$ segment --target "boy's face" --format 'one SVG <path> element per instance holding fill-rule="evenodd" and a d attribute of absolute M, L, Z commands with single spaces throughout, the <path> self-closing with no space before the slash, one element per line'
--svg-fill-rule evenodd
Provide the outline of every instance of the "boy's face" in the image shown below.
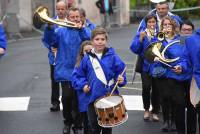
<path fill-rule="evenodd" d="M 100 35 L 96 35 L 93 39 L 92 42 L 93 40 L 93 46 L 96 52 L 98 53 L 102 53 L 105 48 L 107 44 L 107 42 L 106 35 L 102 34 L 98 34 Z"/>

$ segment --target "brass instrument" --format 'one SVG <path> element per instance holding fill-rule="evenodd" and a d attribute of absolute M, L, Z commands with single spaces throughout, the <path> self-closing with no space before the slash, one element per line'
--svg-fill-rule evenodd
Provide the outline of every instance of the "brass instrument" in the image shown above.
<path fill-rule="evenodd" d="M 172 59 L 168 59 L 165 57 L 165 53 L 168 47 L 176 43 L 180 43 L 180 41 L 179 40 L 175 41 L 174 41 L 170 43 L 165 47 L 163 49 L 162 42 L 165 38 L 165 34 L 163 32 L 159 32 L 157 35 L 158 40 L 159 40 L 158 42 L 154 42 L 149 45 L 146 50 L 144 54 L 144 56 L 147 60 L 148 61 L 152 63 L 152 62 L 157 61 L 158 61 L 168 66 L 169 67 L 173 67 L 167 63 L 169 63 L 177 61 L 179 58 L 179 57 Z"/>
<path fill-rule="evenodd" d="M 46 23 L 50 24 L 54 24 L 65 27 L 69 27 L 78 28 L 76 24 L 76 23 L 70 21 L 64 20 L 66 21 L 55 20 L 49 17 L 49 12 L 48 8 L 44 7 L 45 6 L 41 6 L 37 8 L 34 13 L 33 18 L 33 24 L 36 28 L 40 29 L 42 26 L 43 25 Z"/>

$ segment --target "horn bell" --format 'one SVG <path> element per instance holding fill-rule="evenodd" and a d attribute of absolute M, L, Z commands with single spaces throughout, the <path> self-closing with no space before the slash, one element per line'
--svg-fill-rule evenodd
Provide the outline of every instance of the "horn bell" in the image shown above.
<path fill-rule="evenodd" d="M 63 21 L 55 20 L 49 17 L 49 12 L 48 8 L 43 6 L 39 6 L 35 11 L 33 15 L 33 25 L 38 29 L 39 29 L 46 23 L 50 24 L 54 24 L 65 27 L 69 27 L 78 28 L 76 24 L 76 23 L 69 21 Z"/>

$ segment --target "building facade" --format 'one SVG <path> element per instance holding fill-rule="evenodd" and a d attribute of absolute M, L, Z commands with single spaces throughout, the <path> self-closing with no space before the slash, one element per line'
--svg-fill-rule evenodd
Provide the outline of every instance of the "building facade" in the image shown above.
<path fill-rule="evenodd" d="M 35 10 L 38 6 L 44 6 L 48 7 L 48 8 L 52 17 L 55 13 L 55 3 L 59 0 L 1 0 L 0 3 L 0 8 L 1 6 L 0 13 L 0 18 L 5 15 L 7 16 L 6 19 L 5 23 L 6 31 L 9 33 L 14 33 L 33 30 L 32 21 L 32 17 Z M 111 18 L 111 24 L 124 25 L 129 24 L 130 20 L 130 15 L 129 0 L 112 0 L 113 2 L 114 13 Z M 100 23 L 100 14 L 98 9 L 96 6 L 96 0 L 64 0 L 68 3 L 78 7 L 84 8 L 86 11 L 87 16 L 91 21 L 97 25 L 101 24 Z"/>

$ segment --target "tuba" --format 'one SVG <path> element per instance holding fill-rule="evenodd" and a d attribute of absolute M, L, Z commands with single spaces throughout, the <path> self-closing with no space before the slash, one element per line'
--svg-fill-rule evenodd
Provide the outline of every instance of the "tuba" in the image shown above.
<path fill-rule="evenodd" d="M 168 59 L 165 57 L 165 53 L 167 49 L 167 48 L 176 43 L 180 43 L 180 41 L 179 40 L 175 41 L 174 41 L 170 43 L 165 47 L 163 49 L 162 42 L 165 38 L 165 34 L 163 32 L 159 32 L 157 35 L 158 40 L 159 40 L 158 42 L 154 42 L 152 43 L 147 47 L 145 53 L 144 51 L 144 56 L 147 60 L 147 61 L 151 63 L 155 61 L 158 61 L 168 66 L 169 67 L 173 67 L 169 64 L 168 63 L 174 62 L 180 59 L 179 58 L 179 57 L 172 59 Z"/>
<path fill-rule="evenodd" d="M 67 20 L 63 21 L 55 20 L 49 17 L 49 12 L 48 8 L 47 8 L 43 6 L 39 6 L 35 11 L 33 15 L 33 25 L 38 29 L 40 29 L 42 26 L 43 25 L 46 23 L 50 24 L 54 24 L 65 27 L 69 27 L 78 28 L 76 24 L 76 23 L 69 21 L 65 21 Z"/>

